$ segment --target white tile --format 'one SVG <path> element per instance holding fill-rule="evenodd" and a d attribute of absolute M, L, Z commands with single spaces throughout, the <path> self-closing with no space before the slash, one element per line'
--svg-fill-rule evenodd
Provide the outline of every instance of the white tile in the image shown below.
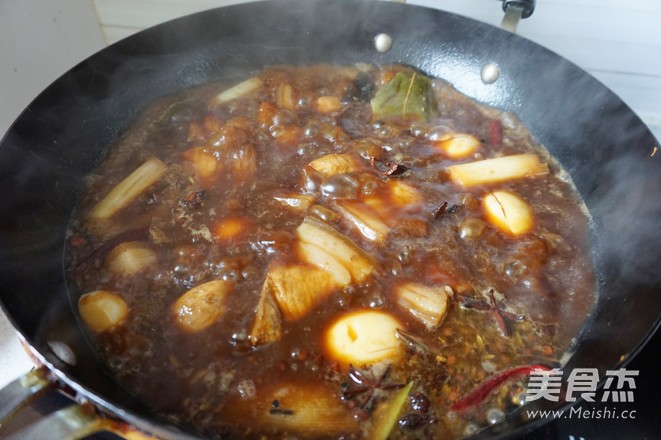
<path fill-rule="evenodd" d="M 108 44 L 112 44 L 138 32 L 143 29 L 138 27 L 118 26 L 104 26 L 103 29 L 105 39 Z"/>
<path fill-rule="evenodd" d="M 102 48 L 104 43 L 91 0 L 50 0 L 46 1 L 40 0 L 0 1 L 0 139 L 19 114 L 40 92 L 59 76 L 79 62 Z"/>
<path fill-rule="evenodd" d="M 34 367 L 32 362 L 21 345 L 14 327 L 11 325 L 4 312 L 0 308 L 0 388 L 4 387 L 8 383 L 31 370 Z"/>
<path fill-rule="evenodd" d="M 179 17 L 212 8 L 245 2 L 240 0 L 211 1 L 157 0 L 95 0 L 96 7 L 100 23 L 104 26 L 146 28 Z"/>
<path fill-rule="evenodd" d="M 626 103 L 633 108 L 640 117 L 650 124 L 661 125 L 661 77 L 646 75 L 634 75 L 615 72 L 601 71 L 590 71 L 591 74 L 606 85 L 613 91 Z"/>

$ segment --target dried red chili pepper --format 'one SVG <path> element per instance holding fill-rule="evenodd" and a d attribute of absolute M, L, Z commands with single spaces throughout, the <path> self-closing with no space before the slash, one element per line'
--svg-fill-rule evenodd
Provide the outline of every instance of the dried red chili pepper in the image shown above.
<path fill-rule="evenodd" d="M 482 403 L 491 393 L 497 389 L 504 383 L 514 377 L 521 376 L 526 376 L 536 370 L 548 371 L 552 368 L 542 365 L 531 365 L 527 366 L 521 366 L 506 370 L 495 375 L 480 384 L 467 394 L 456 401 L 451 405 L 450 409 L 454 411 L 461 411 Z"/>
<path fill-rule="evenodd" d="M 488 126 L 488 140 L 491 145 L 496 146 L 500 146 L 502 143 L 502 125 L 500 121 L 496 120 L 490 120 Z"/>

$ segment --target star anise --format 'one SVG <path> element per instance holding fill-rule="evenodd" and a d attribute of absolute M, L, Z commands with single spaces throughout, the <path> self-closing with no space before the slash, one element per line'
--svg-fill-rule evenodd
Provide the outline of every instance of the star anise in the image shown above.
<path fill-rule="evenodd" d="M 208 197 L 207 191 L 203 190 L 197 190 L 199 191 L 194 191 L 188 194 L 179 200 L 179 204 L 183 207 L 188 209 L 189 208 L 198 209 L 204 206 L 205 202 Z"/>
<path fill-rule="evenodd" d="M 364 373 L 350 365 L 348 375 L 348 381 L 342 384 L 342 391 L 341 396 L 343 400 L 350 401 L 352 405 L 356 408 L 358 417 L 365 416 L 371 411 L 386 392 L 402 388 L 406 384 L 388 382 L 388 377 L 391 371 L 390 364 L 377 378 L 374 374 L 373 370 L 371 369 Z"/>
<path fill-rule="evenodd" d="M 508 321 L 520 321 L 525 318 L 523 316 L 506 310 L 504 304 L 500 301 L 496 300 L 493 289 L 490 289 L 488 293 L 487 292 L 488 301 L 480 300 L 463 296 L 459 297 L 462 308 L 473 309 L 492 313 L 503 336 L 510 336 L 510 331 L 508 325 Z"/>

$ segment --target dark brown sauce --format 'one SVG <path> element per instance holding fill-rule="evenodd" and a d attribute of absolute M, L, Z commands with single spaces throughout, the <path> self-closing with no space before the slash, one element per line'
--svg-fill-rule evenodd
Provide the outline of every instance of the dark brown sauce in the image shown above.
<path fill-rule="evenodd" d="M 381 310 L 396 318 L 409 339 L 401 338 L 402 357 L 354 367 L 376 380 L 389 364 L 391 369 L 381 385 L 414 383 L 410 395 L 420 397 L 404 404 L 392 437 L 461 436 L 477 426 L 485 426 L 487 409 L 513 410 L 522 391 L 522 382 L 513 381 L 468 412 L 452 413 L 450 406 L 496 372 L 531 364 L 557 365 L 594 304 L 594 279 L 588 241 L 588 217 L 569 180 L 514 116 L 476 104 L 439 79 L 433 81 L 438 113 L 429 122 L 373 122 L 369 98 L 399 67 L 359 69 L 316 66 L 304 68 L 278 67 L 260 72 L 261 87 L 240 98 L 218 105 L 212 98 L 227 87 L 212 83 L 154 103 L 121 139 L 86 185 L 70 235 L 69 274 L 76 292 L 109 291 L 123 298 L 129 312 L 119 325 L 93 334 L 100 354 L 118 381 L 161 415 L 205 435 L 221 437 L 362 437 L 373 429 L 375 411 L 398 390 L 378 388 L 366 406 L 359 396 L 341 395 L 351 381 L 347 366 L 332 357 L 324 342 L 326 329 L 350 310 Z M 301 265 L 295 232 L 306 216 L 321 219 L 352 241 L 374 259 L 374 271 L 365 279 L 335 290 L 295 321 L 284 320 L 279 341 L 254 345 L 250 337 L 267 272 L 275 265 Z M 550 174 L 464 188 L 447 177 L 448 165 L 530 152 L 549 165 Z M 187 290 L 213 280 L 226 280 L 231 286 L 220 317 L 205 329 L 191 334 L 177 325 L 171 307 Z M 144 162 L 155 156 L 169 167 L 164 176 L 111 218 L 101 221 L 89 218 L 89 212 L 110 190 Z M 431 331 L 396 301 L 395 289 L 404 282 L 451 287 L 454 293 L 440 325 Z M 487 221 L 480 201 L 492 189 L 513 191 L 529 204 L 535 221 L 529 232 L 513 237 Z M 341 201 L 369 198 L 381 199 L 378 215 L 388 224 L 388 232 L 380 243 L 366 238 L 337 209 Z M 137 241 L 149 247 L 157 257 L 138 274 L 121 276 L 109 268 L 108 255 L 118 244 Z M 434 133 L 466 133 L 480 140 L 480 148 L 465 158 L 456 160 L 439 153 L 430 140 Z M 330 153 L 350 153 L 359 169 L 325 178 L 306 165 Z M 388 191 L 394 180 L 415 189 L 417 202 L 397 206 Z M 194 165 L 193 150 L 213 155 L 224 171 L 204 175 Z M 315 414 L 321 427 L 326 404 L 329 428 L 289 425 L 300 414 Z M 277 198 L 308 194 L 310 207 L 296 211 Z M 307 396 L 326 393 L 316 408 L 303 410 Z M 333 96 L 334 111 L 317 107 L 318 96 Z M 290 84 L 292 100 L 282 94 L 281 84 Z M 288 395 L 283 388 L 300 390 Z"/>

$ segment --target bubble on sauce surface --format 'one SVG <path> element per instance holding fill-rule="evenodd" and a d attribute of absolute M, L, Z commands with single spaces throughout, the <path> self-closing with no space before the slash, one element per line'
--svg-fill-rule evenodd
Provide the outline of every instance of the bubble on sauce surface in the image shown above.
<path fill-rule="evenodd" d="M 479 431 L 479 427 L 475 424 L 474 423 L 470 423 L 466 425 L 466 426 L 463 433 L 466 436 L 470 436 L 475 434 Z"/>
<path fill-rule="evenodd" d="M 490 424 L 494 425 L 503 422 L 505 418 L 505 414 L 501 409 L 497 408 L 491 408 L 487 411 L 486 416 L 487 420 Z"/>
<path fill-rule="evenodd" d="M 321 184 L 320 188 L 322 193 L 325 197 L 340 198 L 352 197 L 358 194 L 359 189 L 359 185 L 354 177 L 344 174 L 339 174 L 331 177 Z"/>

